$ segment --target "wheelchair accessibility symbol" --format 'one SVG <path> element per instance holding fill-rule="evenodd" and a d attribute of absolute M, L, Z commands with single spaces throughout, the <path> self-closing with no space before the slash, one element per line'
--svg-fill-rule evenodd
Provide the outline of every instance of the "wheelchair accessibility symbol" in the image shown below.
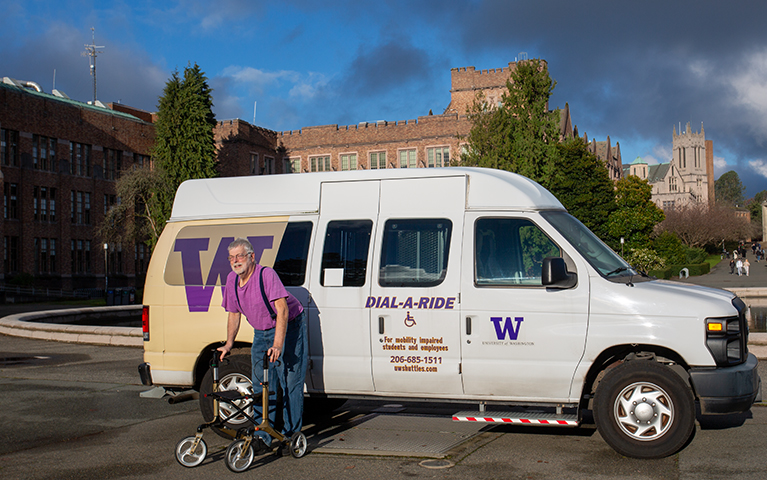
<path fill-rule="evenodd" d="M 408 311 L 404 321 L 405 326 L 409 327 L 413 327 L 416 323 L 414 317 L 412 317 Z"/>

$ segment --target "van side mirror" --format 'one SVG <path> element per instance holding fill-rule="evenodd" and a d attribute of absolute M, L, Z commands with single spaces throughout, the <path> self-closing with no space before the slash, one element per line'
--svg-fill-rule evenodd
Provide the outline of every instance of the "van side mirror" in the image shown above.
<path fill-rule="evenodd" d="M 542 285 L 547 287 L 558 288 L 573 288 L 577 283 L 577 274 L 568 272 L 566 264 L 562 257 L 547 257 L 543 259 L 542 268 Z"/>

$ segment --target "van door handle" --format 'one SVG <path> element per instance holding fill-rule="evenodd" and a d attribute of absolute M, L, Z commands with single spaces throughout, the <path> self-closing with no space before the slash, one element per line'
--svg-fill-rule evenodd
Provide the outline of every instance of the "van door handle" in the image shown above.
<path fill-rule="evenodd" d="M 384 334 L 384 318 L 383 316 L 379 316 L 378 320 L 378 324 L 379 334 Z"/>
<path fill-rule="evenodd" d="M 466 335 L 471 335 L 472 331 L 472 324 L 471 317 L 468 317 L 468 315 L 465 319 L 466 323 Z"/>

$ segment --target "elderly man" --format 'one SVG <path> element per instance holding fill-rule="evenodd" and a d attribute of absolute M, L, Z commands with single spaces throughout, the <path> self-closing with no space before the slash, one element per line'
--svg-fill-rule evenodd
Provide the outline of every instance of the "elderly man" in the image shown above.
<path fill-rule="evenodd" d="M 303 399 L 303 388 L 307 365 L 307 341 L 305 315 L 302 305 L 294 296 L 288 293 L 274 270 L 260 265 L 255 262 L 252 244 L 246 239 L 238 238 L 229 245 L 229 259 L 232 270 L 228 276 L 222 305 L 228 313 L 227 338 L 225 345 L 219 348 L 222 358 L 231 351 L 244 313 L 248 323 L 255 329 L 251 352 L 252 380 L 255 389 L 262 382 L 264 353 L 268 353 L 270 363 L 269 370 L 270 384 L 283 390 L 283 434 L 288 438 L 302 429 Z M 276 413 L 276 395 L 270 395 L 269 419 L 274 426 Z M 265 433 L 262 438 L 268 447 L 271 440 Z M 260 406 L 255 408 L 262 414 Z"/>

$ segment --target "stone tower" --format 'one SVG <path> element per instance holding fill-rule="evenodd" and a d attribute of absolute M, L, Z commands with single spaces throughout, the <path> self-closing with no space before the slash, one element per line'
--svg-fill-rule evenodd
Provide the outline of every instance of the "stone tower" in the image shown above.
<path fill-rule="evenodd" d="M 700 132 L 692 132 L 689 121 L 686 126 L 686 131 L 677 133 L 674 126 L 672 149 L 673 153 L 672 162 L 680 173 L 683 183 L 680 190 L 688 194 L 692 201 L 709 203 L 709 185 L 712 185 L 713 168 L 713 152 L 708 153 L 707 145 L 712 147 L 712 143 L 707 144 L 704 130 L 702 126 Z"/>

